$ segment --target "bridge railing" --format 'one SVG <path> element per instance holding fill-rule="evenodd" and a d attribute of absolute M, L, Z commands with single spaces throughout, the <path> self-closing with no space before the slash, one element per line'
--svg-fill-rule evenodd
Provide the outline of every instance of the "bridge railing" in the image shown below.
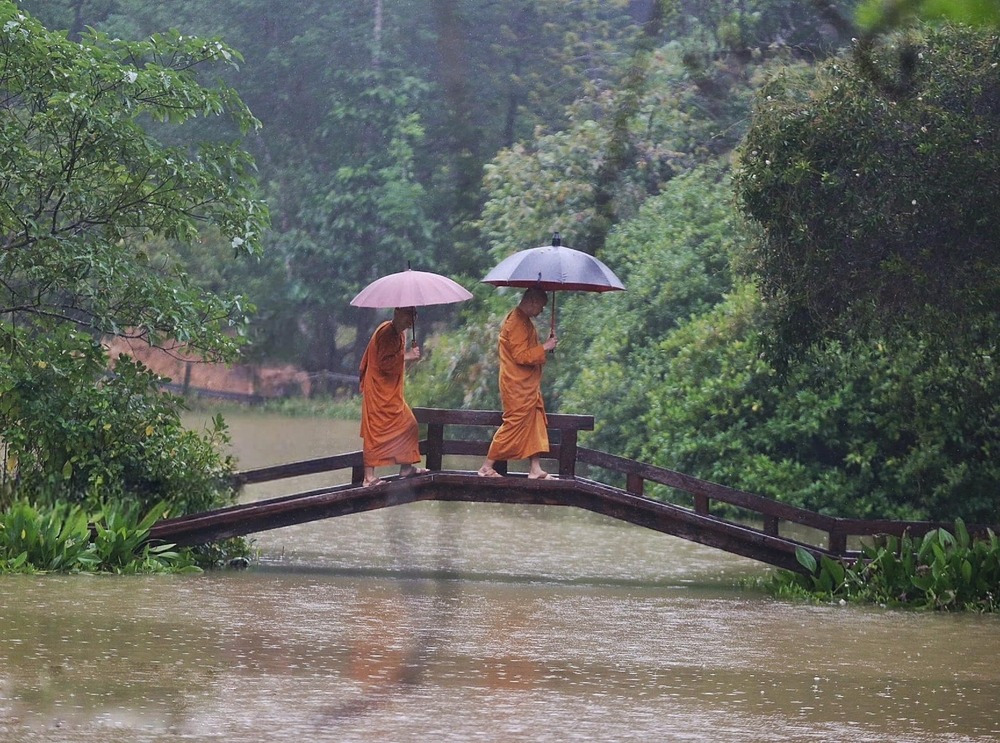
<path fill-rule="evenodd" d="M 324 473 L 351 468 L 352 476 L 351 483 L 363 483 L 363 453 L 359 451 L 336 455 L 236 472 L 232 478 L 232 485 L 238 488 L 244 485 L 268 482 L 281 479 Z"/>
<path fill-rule="evenodd" d="M 441 471 L 444 455 L 486 456 L 490 442 L 487 436 L 472 440 L 445 437 L 445 425 L 457 428 L 472 427 L 498 427 L 502 421 L 502 413 L 498 411 L 470 410 L 456 410 L 416 407 L 413 411 L 418 422 L 427 426 L 427 436 L 419 442 L 421 453 L 426 456 L 426 466 L 433 471 Z M 233 478 L 234 487 L 307 475 L 317 474 L 350 468 L 352 473 L 351 483 L 363 482 L 363 463 L 362 452 L 356 451 L 337 455 L 255 469 L 236 473 Z M 558 475 L 568 478 L 574 476 L 577 457 L 578 431 L 594 429 L 594 417 L 584 415 L 548 414 L 547 419 L 552 442 L 549 451 L 542 456 L 558 461 Z M 495 470 L 506 474 L 506 461 L 496 462 Z"/>
<path fill-rule="evenodd" d="M 416 407 L 413 411 L 418 422 L 427 425 L 426 439 L 421 442 L 421 450 L 426 456 L 426 466 L 433 471 L 441 470 L 444 455 L 487 456 L 490 442 L 487 438 L 468 440 L 445 437 L 445 426 L 466 427 L 498 427 L 502 422 L 502 414 L 498 411 L 470 410 L 456 410 Z M 579 431 L 594 430 L 594 417 L 589 415 L 547 414 L 547 421 L 550 438 L 550 450 L 541 456 L 558 461 L 558 476 L 566 478 L 574 477 L 577 457 Z M 507 473 L 507 463 L 499 460 L 494 467 L 501 474 Z"/>
<path fill-rule="evenodd" d="M 646 482 L 656 483 L 689 494 L 693 500 L 693 509 L 697 514 L 712 516 L 712 503 L 725 504 L 742 510 L 761 523 L 760 531 L 769 536 L 780 536 L 782 522 L 814 530 L 824 535 L 828 552 L 843 555 L 850 554 L 848 539 L 887 534 L 919 536 L 937 527 L 953 528 L 953 524 L 939 522 L 849 519 L 825 515 L 748 492 L 704 480 L 678 472 L 579 446 L 578 432 L 594 430 L 594 416 L 548 413 L 548 427 L 553 444 L 543 458 L 558 460 L 558 473 L 561 478 L 576 478 L 578 463 L 625 476 L 625 491 L 643 497 Z M 427 437 L 421 444 L 421 451 L 426 454 L 427 467 L 433 471 L 441 471 L 443 455 L 463 455 L 486 456 L 489 440 L 464 440 L 448 438 L 445 426 L 497 427 L 502 421 L 502 413 L 496 411 L 413 408 L 418 422 L 427 424 Z M 969 525 L 970 533 L 985 533 L 985 527 Z M 498 472 L 506 473 L 506 463 L 500 461 L 495 467 Z"/>
<path fill-rule="evenodd" d="M 645 482 L 655 483 L 689 494 L 693 499 L 694 513 L 730 521 L 712 513 L 712 503 L 726 504 L 750 513 L 752 518 L 763 522 L 760 531 L 765 535 L 781 537 L 780 524 L 785 522 L 816 530 L 826 536 L 826 550 L 834 554 L 849 555 L 848 539 L 885 534 L 919 536 L 938 527 L 949 529 L 955 525 L 937 522 L 847 519 L 825 515 L 667 469 L 579 446 L 578 433 L 594 429 L 594 416 L 549 413 L 550 450 L 541 456 L 557 461 L 560 479 L 576 478 L 578 463 L 625 477 L 625 492 L 645 498 Z M 496 428 L 502 423 L 501 411 L 457 410 L 417 407 L 413 411 L 418 422 L 426 426 L 426 437 L 420 441 L 420 450 L 426 457 L 426 467 L 432 471 L 441 471 L 445 455 L 486 457 L 490 443 L 489 436 L 466 438 L 449 435 L 467 428 Z M 362 452 L 357 451 L 337 455 L 235 473 L 235 486 L 346 469 L 350 469 L 352 484 L 360 484 L 364 478 Z M 987 526 L 967 525 L 971 534 L 985 534 Z M 506 462 L 497 462 L 494 469 L 506 474 Z"/>
<path fill-rule="evenodd" d="M 627 492 L 644 497 L 645 482 L 657 483 L 689 494 L 693 499 L 693 510 L 700 515 L 711 515 L 711 502 L 724 503 L 750 512 L 762 521 L 761 530 L 767 535 L 780 536 L 780 522 L 785 521 L 813 529 L 826 534 L 827 550 L 841 554 L 847 553 L 847 537 L 853 533 L 846 529 L 843 520 L 779 502 L 765 497 L 700 479 L 692 476 L 587 448 L 579 448 L 578 458 L 581 463 L 625 475 L 625 488 Z"/>
<path fill-rule="evenodd" d="M 578 450 L 578 462 L 625 475 L 625 488 L 628 493 L 644 496 L 644 483 L 648 481 L 688 493 L 692 496 L 696 513 L 711 516 L 711 504 L 715 502 L 730 505 L 749 512 L 762 521 L 761 531 L 767 535 L 780 536 L 780 523 L 785 522 L 814 529 L 826 535 L 826 547 L 829 552 L 846 556 L 858 553 L 857 544 L 849 548 L 848 539 L 883 535 L 901 536 L 905 533 L 917 538 L 936 528 L 954 530 L 954 523 L 876 519 L 870 520 L 833 517 L 780 502 L 767 497 L 706 481 L 692 476 L 580 446 Z M 975 524 L 966 524 L 969 533 L 984 538 L 991 527 Z"/>

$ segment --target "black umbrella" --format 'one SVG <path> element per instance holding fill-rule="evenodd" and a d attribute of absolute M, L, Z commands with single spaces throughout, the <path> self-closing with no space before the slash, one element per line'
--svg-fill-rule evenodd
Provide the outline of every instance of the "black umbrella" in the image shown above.
<path fill-rule="evenodd" d="M 555 290 L 570 291 L 601 292 L 625 290 L 624 285 L 607 265 L 590 254 L 561 245 L 561 233 L 555 232 L 550 245 L 522 250 L 505 259 L 492 269 L 482 281 L 490 285 L 527 288 L 536 287 L 553 292 L 551 327 L 554 334 L 556 319 Z"/>

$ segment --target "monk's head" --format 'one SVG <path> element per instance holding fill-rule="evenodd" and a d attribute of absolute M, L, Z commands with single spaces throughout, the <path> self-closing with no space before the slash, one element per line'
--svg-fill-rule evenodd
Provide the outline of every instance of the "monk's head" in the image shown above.
<path fill-rule="evenodd" d="M 535 317 L 540 314 L 546 305 L 548 300 L 546 292 L 538 287 L 532 287 L 525 290 L 518 306 L 530 317 Z"/>
<path fill-rule="evenodd" d="M 413 327 L 417 314 L 416 307 L 398 307 L 394 309 L 392 323 L 399 332 Z"/>

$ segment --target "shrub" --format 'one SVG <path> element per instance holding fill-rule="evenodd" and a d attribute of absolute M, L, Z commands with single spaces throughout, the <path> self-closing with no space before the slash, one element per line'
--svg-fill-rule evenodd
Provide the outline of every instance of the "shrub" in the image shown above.
<path fill-rule="evenodd" d="M 167 513 L 161 502 L 140 519 L 136 507 L 107 506 L 93 519 L 78 505 L 61 503 L 48 508 L 37 509 L 23 500 L 12 505 L 0 519 L 0 572 L 109 572 L 113 573 L 190 572 L 199 570 L 190 551 L 175 552 L 172 545 L 154 545 L 147 542 L 150 527 Z"/>
<path fill-rule="evenodd" d="M 105 502 L 129 503 L 145 513 L 162 500 L 177 514 L 195 512 L 232 502 L 235 494 L 228 481 L 234 464 L 219 448 L 229 441 L 224 421 L 218 416 L 204 435 L 185 429 L 180 422 L 181 399 L 159 391 L 159 378 L 139 363 L 122 357 L 111 376 L 106 374 L 107 357 L 102 347 L 90 338 L 75 333 L 54 331 L 48 335 L 22 339 L 24 343 L 0 367 L 0 438 L 3 442 L 6 466 L 1 475 L 8 504 L 14 496 L 36 504 L 52 506 L 60 502 L 84 505 L 94 512 Z"/>
<path fill-rule="evenodd" d="M 1000 610 L 1000 540 L 991 529 L 984 538 L 972 539 L 963 521 L 956 520 L 954 535 L 944 529 L 934 529 L 921 538 L 884 536 L 863 547 L 861 556 L 854 565 L 836 561 L 824 556 L 818 561 L 812 554 L 800 548 L 795 555 L 808 574 L 779 571 L 764 585 L 776 595 L 801 597 L 830 601 L 838 600 L 874 603 L 889 606 L 909 606 L 922 609 L 992 612 Z"/>

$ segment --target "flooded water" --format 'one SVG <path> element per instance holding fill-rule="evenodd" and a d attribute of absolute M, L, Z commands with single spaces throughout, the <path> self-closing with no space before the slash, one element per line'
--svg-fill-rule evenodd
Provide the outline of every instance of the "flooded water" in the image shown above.
<path fill-rule="evenodd" d="M 1000 622 L 997 618 L 785 603 L 739 588 L 739 579 L 768 569 L 750 561 L 571 508 L 420 503 L 264 532 L 255 539 L 260 559 L 247 571 L 220 571 L 197 576 L 110 577 L 56 576 L 0 578 L 0 742 L 362 741 L 1000 741 Z M 360 448 L 355 423 L 229 415 L 241 466 L 259 466 Z M 254 499 L 332 482 L 326 475 L 248 489 L 245 498 Z"/>

